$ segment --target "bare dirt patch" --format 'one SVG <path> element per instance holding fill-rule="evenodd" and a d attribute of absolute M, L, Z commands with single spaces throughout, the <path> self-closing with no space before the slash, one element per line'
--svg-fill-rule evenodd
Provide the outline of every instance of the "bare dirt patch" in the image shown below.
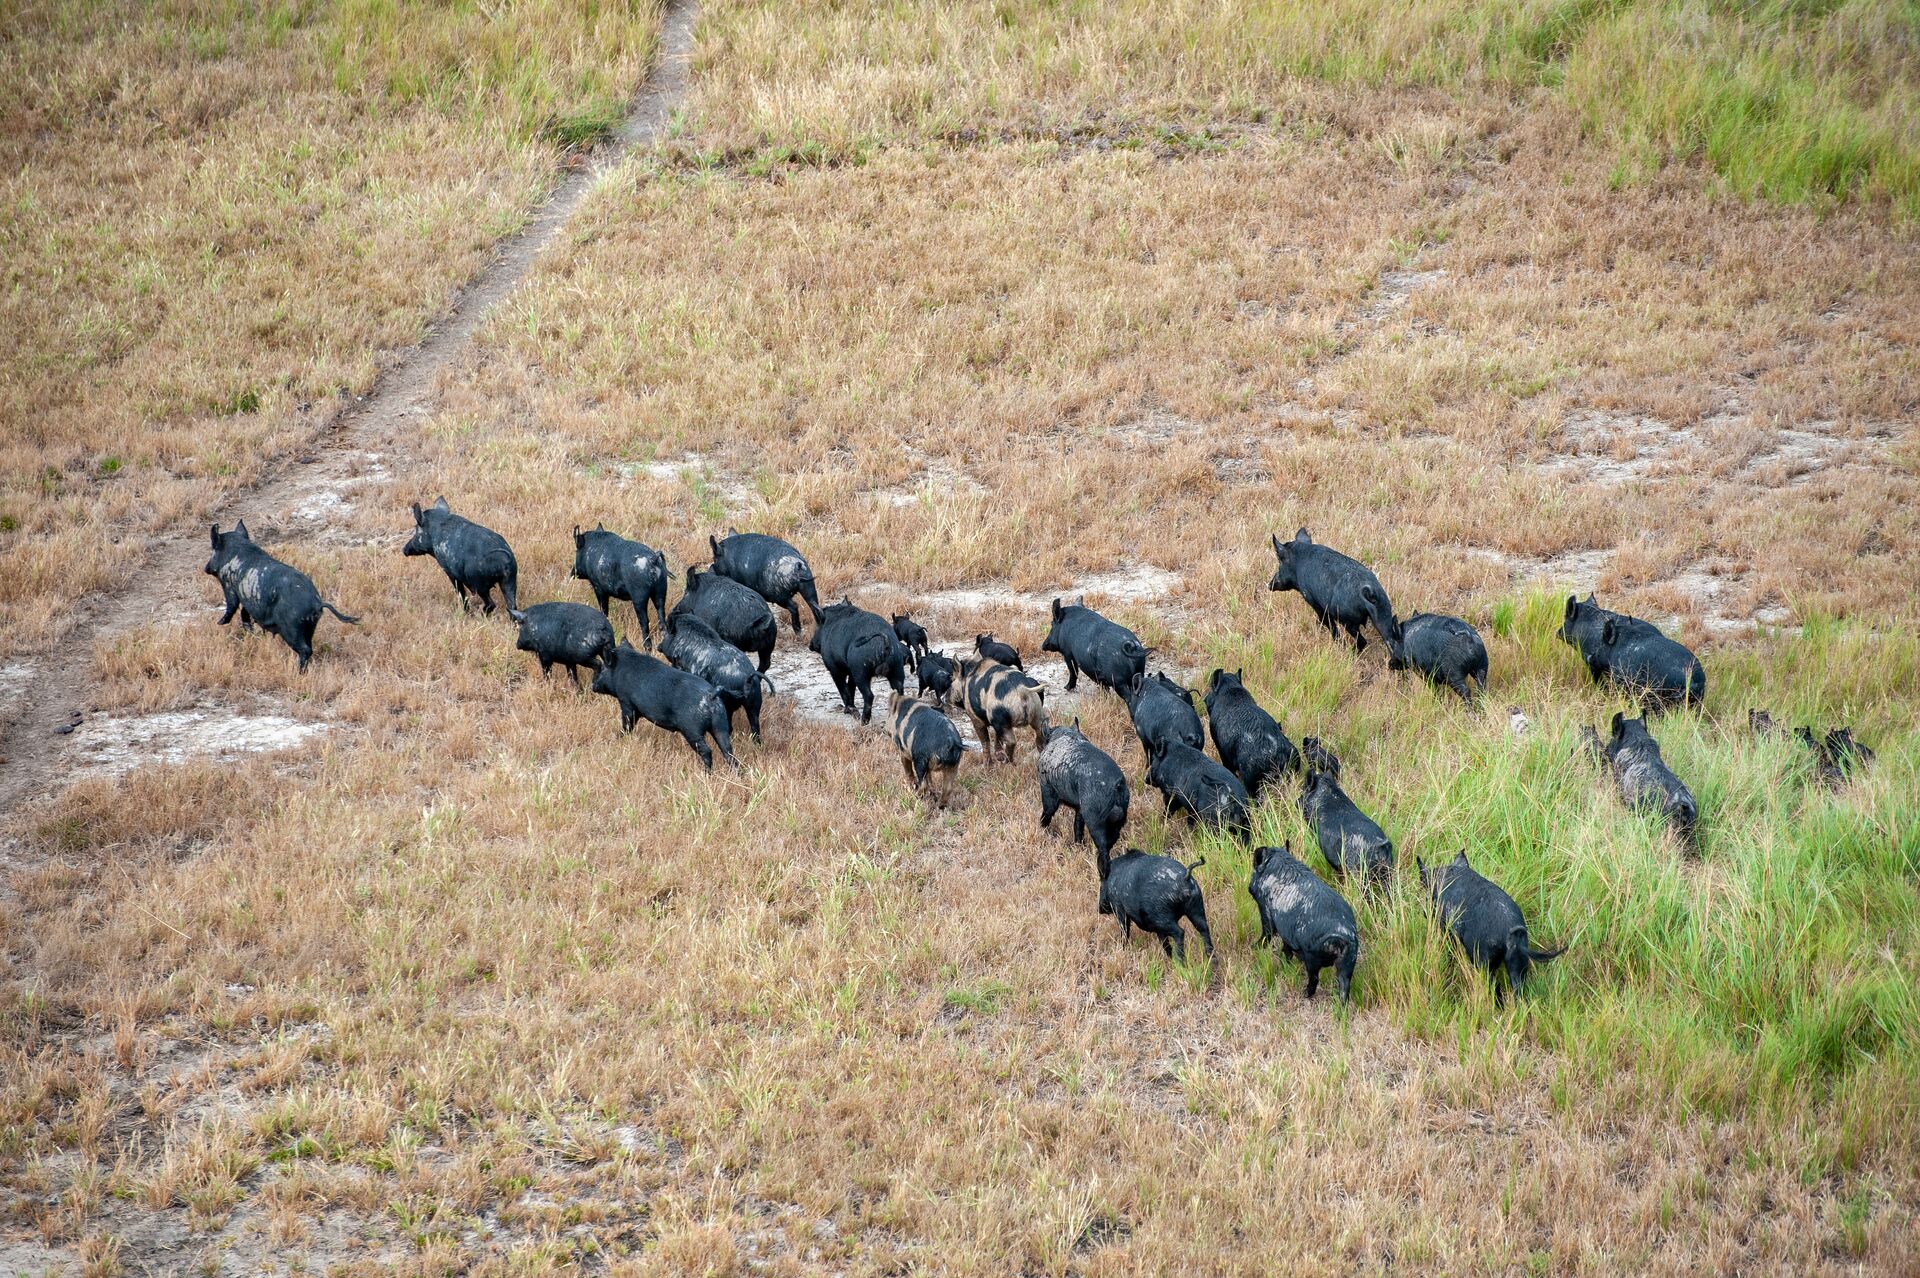
<path fill-rule="evenodd" d="M 233 760 L 249 754 L 277 752 L 296 748 L 329 731 L 328 725 L 265 712 L 247 712 L 203 702 L 187 709 L 142 715 L 102 715 L 89 718 L 69 735 L 61 752 L 77 772 L 119 775 L 153 763 L 177 764 L 197 759 Z"/>

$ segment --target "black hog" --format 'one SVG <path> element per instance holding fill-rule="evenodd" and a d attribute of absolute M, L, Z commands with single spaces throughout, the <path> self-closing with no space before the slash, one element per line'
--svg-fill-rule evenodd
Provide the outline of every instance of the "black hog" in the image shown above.
<path fill-rule="evenodd" d="M 1299 806 L 1327 863 L 1337 874 L 1358 876 L 1367 885 L 1383 884 L 1390 879 L 1395 858 L 1392 842 L 1378 824 L 1364 814 L 1339 784 L 1339 763 L 1315 737 L 1303 738 L 1303 751 L 1308 761 Z"/>
<path fill-rule="evenodd" d="M 714 688 L 704 680 L 623 643 L 610 652 L 591 684 L 593 692 L 614 697 L 620 705 L 622 729 L 630 732 L 636 722 L 643 718 L 659 727 L 682 736 L 710 771 L 714 755 L 705 738 L 710 737 L 724 759 L 735 767 L 739 766 L 732 752 L 730 730 L 726 709 Z"/>
<path fill-rule="evenodd" d="M 751 737 L 757 744 L 761 739 L 762 684 L 768 692 L 774 690 L 773 682 L 755 668 L 753 660 L 744 652 L 725 640 L 713 627 L 691 612 L 676 613 L 666 624 L 660 651 L 676 667 L 703 679 L 713 686 L 727 712 L 730 729 L 734 712 L 744 710 Z"/>
<path fill-rule="evenodd" d="M 986 657 L 961 660 L 960 671 L 963 680 L 965 703 L 986 756 L 990 761 L 997 754 L 1012 763 L 1016 749 L 1009 733 L 1022 726 L 1032 728 L 1037 749 L 1043 743 L 1047 725 L 1044 703 L 1045 688 L 1031 676 Z"/>
<path fill-rule="evenodd" d="M 1132 927 L 1138 926 L 1160 938 L 1166 953 L 1185 959 L 1185 939 L 1181 919 L 1191 921 L 1210 958 L 1214 952 L 1202 892 L 1192 872 L 1204 863 L 1204 857 L 1189 866 L 1169 857 L 1150 854 L 1130 848 L 1123 855 L 1111 859 L 1103 852 L 1096 854 L 1100 879 L 1099 912 L 1116 914 L 1125 938 L 1130 940 Z"/>
<path fill-rule="evenodd" d="M 1205 697 L 1209 729 L 1220 760 L 1238 777 L 1251 796 L 1257 797 L 1265 786 L 1299 764 L 1299 753 L 1277 723 L 1245 689 L 1241 673 L 1216 669 L 1211 673 Z"/>
<path fill-rule="evenodd" d="M 689 566 L 685 574 L 685 592 L 668 615 L 668 625 L 676 614 L 690 614 L 707 622 L 727 643 L 756 656 L 758 670 L 764 673 L 770 665 L 777 638 L 777 625 L 768 609 L 766 600 L 755 591 L 729 578 L 710 572 L 703 572 Z"/>
<path fill-rule="evenodd" d="M 796 595 L 807 604 L 817 627 L 823 618 L 812 570 L 796 548 L 778 537 L 755 533 L 731 533 L 725 540 L 709 537 L 713 555 L 712 571 L 752 589 L 770 604 L 786 609 L 795 634 L 802 628 Z"/>
<path fill-rule="evenodd" d="M 1016 670 L 1024 670 L 1020 654 L 1010 645 L 996 641 L 991 632 L 975 636 L 975 650 L 979 656 Z"/>
<path fill-rule="evenodd" d="M 470 608 L 469 591 L 482 601 L 484 614 L 490 614 L 496 609 L 490 593 L 498 585 L 510 616 L 517 612 L 517 561 L 506 540 L 498 533 L 452 513 L 443 496 L 430 508 L 423 509 L 417 502 L 411 508 L 417 526 L 402 552 L 409 557 L 431 555 L 452 583 L 465 610 Z"/>
<path fill-rule="evenodd" d="M 1664 709 L 1685 705 L 1696 709 L 1704 703 L 1707 679 L 1699 659 L 1684 645 L 1668 637 L 1650 622 L 1600 608 L 1591 593 L 1584 603 L 1569 595 L 1559 637 L 1579 652 L 1594 682 L 1610 681 L 1637 696 L 1647 709 Z"/>
<path fill-rule="evenodd" d="M 870 722 L 873 701 L 872 680 L 876 675 L 884 678 L 897 696 L 904 693 L 906 653 L 887 620 L 844 599 L 823 609 L 808 647 L 819 655 L 840 696 L 846 713 L 854 713 L 854 695 L 857 690 L 862 700 L 860 715 L 862 723 Z"/>
<path fill-rule="evenodd" d="M 1075 688 L 1082 669 L 1096 684 L 1125 695 L 1136 679 L 1145 675 L 1148 651 L 1133 632 L 1083 605 L 1064 606 L 1057 596 L 1052 603 L 1052 625 L 1041 650 L 1062 654 L 1068 673 L 1067 691 Z"/>
<path fill-rule="evenodd" d="M 904 772 L 916 789 L 929 793 L 943 808 L 950 803 L 952 788 L 964 750 L 959 732 L 934 703 L 924 698 L 895 695 L 891 710 L 891 736 L 901 755 Z"/>
<path fill-rule="evenodd" d="M 1042 737 L 1038 757 L 1041 805 L 1040 828 L 1046 829 L 1060 806 L 1074 810 L 1073 841 L 1077 843 L 1090 833 L 1097 855 L 1110 855 L 1127 820 L 1130 797 L 1126 778 L 1115 761 L 1080 732 L 1077 724 L 1049 728 Z"/>
<path fill-rule="evenodd" d="M 1186 744 L 1197 750 L 1204 748 L 1204 732 L 1190 691 L 1161 673 L 1137 678 L 1125 694 L 1131 718 L 1145 755 L 1150 760 L 1157 746 L 1174 742 Z"/>
<path fill-rule="evenodd" d="M 1796 738 L 1816 753 L 1820 778 L 1828 787 L 1837 788 L 1847 781 L 1855 769 L 1869 765 L 1875 756 L 1872 750 L 1856 740 L 1848 727 L 1835 728 L 1817 739 L 1811 727 L 1802 727 L 1796 731 Z"/>
<path fill-rule="evenodd" d="M 1390 670 L 1413 668 L 1431 683 L 1449 688 L 1471 706 L 1475 696 L 1474 680 L 1482 692 L 1487 687 L 1488 655 L 1481 637 L 1471 625 L 1457 617 L 1417 612 L 1403 621 L 1393 618 L 1387 638 Z"/>
<path fill-rule="evenodd" d="M 1272 591 L 1298 591 L 1330 634 L 1336 638 L 1344 627 L 1357 653 L 1366 647 L 1364 628 L 1370 620 L 1384 639 L 1391 629 L 1392 609 L 1386 592 L 1372 572 L 1356 560 L 1314 542 L 1306 528 L 1299 529 L 1291 542 L 1281 543 L 1275 534 L 1271 540 L 1278 562 L 1268 588 Z"/>
<path fill-rule="evenodd" d="M 555 663 L 565 666 L 575 686 L 580 687 L 578 668 L 584 665 L 596 674 L 616 645 L 613 628 L 605 615 L 584 604 L 555 602 L 532 605 L 521 614 L 517 649 L 535 654 L 544 676 L 549 676 Z"/>
<path fill-rule="evenodd" d="M 911 620 L 910 613 L 891 615 L 891 624 L 898 639 L 908 650 L 910 657 L 916 662 L 928 654 L 929 640 L 925 629 Z"/>
<path fill-rule="evenodd" d="M 298 669 L 306 671 L 313 654 L 312 637 L 323 612 L 330 612 L 341 621 L 357 625 L 359 618 L 347 615 L 323 600 L 311 579 L 273 556 L 253 542 L 243 520 L 225 534 L 216 525 L 210 525 L 212 553 L 204 569 L 221 584 L 225 609 L 217 624 L 227 625 L 238 612 L 244 628 L 255 624 L 282 639 L 298 658 Z"/>
<path fill-rule="evenodd" d="M 1694 840 L 1698 809 L 1692 794 L 1664 762 L 1659 745 L 1647 730 L 1645 719 L 1628 719 L 1618 712 L 1612 718 L 1611 735 L 1603 750 L 1621 797 L 1630 808 L 1659 815 L 1689 846 Z"/>
<path fill-rule="evenodd" d="M 664 554 L 640 542 L 625 538 L 600 527 L 584 532 L 576 526 L 573 533 L 576 551 L 571 577 L 586 581 L 592 589 L 601 612 L 610 618 L 610 599 L 625 600 L 632 605 L 647 650 L 653 647 L 649 605 L 665 627 L 669 575 Z"/>
<path fill-rule="evenodd" d="M 1180 811 L 1199 824 L 1246 838 L 1251 836 L 1248 793 L 1237 777 L 1202 752 L 1178 740 L 1157 743 L 1150 758 L 1147 781 L 1162 792 L 1168 814 Z"/>
<path fill-rule="evenodd" d="M 1304 998 L 1314 998 L 1322 969 L 1334 968 L 1341 1001 L 1350 1001 L 1352 979 L 1360 948 L 1356 917 L 1349 903 L 1286 848 L 1262 847 L 1254 850 L 1249 891 L 1255 902 L 1261 924 L 1260 943 L 1269 943 L 1277 937 L 1285 954 L 1303 963 L 1306 973 Z"/>
<path fill-rule="evenodd" d="M 1547 951 L 1533 949 L 1521 909 L 1509 894 L 1471 868 L 1464 850 L 1449 864 L 1430 868 L 1420 862 L 1419 872 L 1437 913 L 1476 966 L 1485 966 L 1499 996 L 1498 973 L 1504 968 L 1515 996 L 1523 995 L 1525 979 L 1532 966 L 1548 962 L 1565 952 L 1564 948 Z"/>
<path fill-rule="evenodd" d="M 916 669 L 916 694 L 921 695 L 932 693 L 937 703 L 943 706 L 951 699 L 953 682 L 957 674 L 958 664 L 953 658 L 943 653 L 928 652 L 919 659 Z"/>

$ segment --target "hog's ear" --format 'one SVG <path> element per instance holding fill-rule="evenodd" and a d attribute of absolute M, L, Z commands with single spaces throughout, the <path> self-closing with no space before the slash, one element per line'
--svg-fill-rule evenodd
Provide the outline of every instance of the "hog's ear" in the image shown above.
<path fill-rule="evenodd" d="M 1057 622 L 1061 617 L 1063 610 L 1062 602 L 1060 597 L 1057 596 L 1052 599 L 1051 610 L 1052 618 Z"/>
<path fill-rule="evenodd" d="M 1618 636 L 1618 628 L 1617 623 L 1613 618 L 1609 617 L 1604 624 L 1602 634 L 1602 643 L 1608 646 L 1612 646 L 1616 644 Z"/>
<path fill-rule="evenodd" d="M 1312 544 L 1312 538 L 1308 529 L 1303 526 L 1297 530 L 1294 540 L 1296 544 Z"/>
<path fill-rule="evenodd" d="M 420 504 L 417 502 L 411 504 L 410 508 L 417 525 L 424 525 L 424 513 Z"/>
<path fill-rule="evenodd" d="M 221 536 L 217 524 L 210 525 L 211 541 L 212 548 L 216 549 L 220 547 Z"/>
<path fill-rule="evenodd" d="M 1081 721 L 1080 717 L 1076 715 L 1073 720 L 1073 728 L 1077 731 L 1079 731 L 1081 727 Z"/>
<path fill-rule="evenodd" d="M 1454 864 L 1471 867 L 1467 852 L 1463 847 L 1457 854 Z"/>
<path fill-rule="evenodd" d="M 584 540 L 584 534 L 579 526 L 575 524 L 572 535 L 577 547 L 583 544 Z"/>
<path fill-rule="evenodd" d="M 1611 720 L 1611 735 L 1613 740 L 1617 741 L 1623 738 L 1625 718 L 1623 713 L 1616 711 Z"/>
<path fill-rule="evenodd" d="M 1207 685 L 1209 689 L 1216 687 L 1219 683 L 1224 673 L 1223 669 L 1219 668 L 1214 668 L 1208 676 Z"/>
<path fill-rule="evenodd" d="M 1576 618 L 1579 606 L 1576 596 L 1570 594 L 1567 598 L 1564 617 L 1570 623 Z"/>
<path fill-rule="evenodd" d="M 250 533 L 245 524 L 243 518 L 237 521 L 234 531 L 244 540 L 251 541 Z"/>
<path fill-rule="evenodd" d="M 605 530 L 603 521 L 596 521 L 596 527 L 595 531 L 600 532 L 606 531 Z"/>
<path fill-rule="evenodd" d="M 435 503 L 433 509 L 442 513 L 450 513 L 450 507 L 446 499 L 443 494 L 437 498 Z"/>
<path fill-rule="evenodd" d="M 710 534 L 709 539 L 710 547 L 716 560 L 719 556 L 719 543 L 718 538 Z"/>
<path fill-rule="evenodd" d="M 1282 551 L 1282 544 L 1279 540 L 1276 534 L 1269 533 L 1273 548 L 1277 556 L 1281 555 Z"/>

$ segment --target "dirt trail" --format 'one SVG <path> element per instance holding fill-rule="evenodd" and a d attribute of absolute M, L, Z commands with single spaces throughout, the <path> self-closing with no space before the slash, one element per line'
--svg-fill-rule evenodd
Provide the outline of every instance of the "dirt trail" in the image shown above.
<path fill-rule="evenodd" d="M 623 122 L 583 165 L 568 174 L 522 229 L 502 242 L 492 263 L 466 286 L 425 339 L 297 455 L 278 463 L 258 486 L 231 495 L 212 516 L 225 524 L 244 514 L 258 530 L 312 531 L 355 483 L 399 469 L 414 456 L 417 427 L 439 397 L 441 377 L 464 354 L 483 318 L 515 289 L 602 175 L 635 148 L 662 136 L 685 92 L 698 0 L 667 0 L 653 66 Z M 201 572 L 207 552 L 205 523 L 196 519 L 192 527 L 159 536 L 125 587 L 90 598 L 76 609 L 75 625 L 56 650 L 11 665 L 14 703 L 0 740 L 0 812 L 10 811 L 25 798 L 57 788 L 60 734 L 89 708 L 88 678 L 95 644 L 163 615 L 188 611 L 207 600 Z"/>

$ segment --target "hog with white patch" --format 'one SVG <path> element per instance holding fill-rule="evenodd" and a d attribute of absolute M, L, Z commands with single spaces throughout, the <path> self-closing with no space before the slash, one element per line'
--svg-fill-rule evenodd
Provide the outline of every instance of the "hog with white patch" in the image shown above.
<path fill-rule="evenodd" d="M 517 649 L 534 654 L 544 676 L 550 677 L 552 666 L 564 665 L 575 686 L 580 687 L 579 668 L 584 666 L 596 674 L 616 645 L 612 624 L 604 614 L 587 605 L 567 602 L 533 604 L 520 615 Z"/>
<path fill-rule="evenodd" d="M 1117 915 L 1125 939 L 1130 940 L 1132 927 L 1138 926 L 1159 938 L 1166 953 L 1185 959 L 1185 939 L 1181 919 L 1191 922 L 1210 958 L 1214 952 L 1202 891 L 1192 872 L 1204 863 L 1204 857 L 1189 866 L 1171 858 L 1131 849 L 1111 860 L 1104 852 L 1096 855 L 1100 880 L 1099 912 Z"/>
<path fill-rule="evenodd" d="M 1078 843 L 1090 833 L 1097 854 L 1110 854 L 1128 818 L 1130 795 L 1125 775 L 1114 760 L 1082 734 L 1077 723 L 1049 728 L 1042 734 L 1037 762 L 1041 801 L 1040 828 L 1046 829 L 1061 805 L 1073 809 L 1073 842 Z"/>
<path fill-rule="evenodd" d="M 626 600 L 633 607 L 646 649 L 653 648 L 649 607 L 665 627 L 669 575 L 664 554 L 642 543 L 605 530 L 603 526 L 584 532 L 576 526 L 573 533 L 576 551 L 571 577 L 586 581 L 592 589 L 601 612 L 610 618 L 610 600 Z"/>
<path fill-rule="evenodd" d="M 410 507 L 417 527 L 401 552 L 407 557 L 432 556 L 454 586 L 464 610 L 470 609 L 469 594 L 481 599 L 484 615 L 496 611 L 490 592 L 498 586 L 510 617 L 517 614 L 517 561 L 505 538 L 491 529 L 452 513 L 444 496 L 428 509 L 415 503 Z"/>
<path fill-rule="evenodd" d="M 986 756 L 990 761 L 997 754 L 1011 764 L 1016 750 L 1010 735 L 1015 728 L 1028 727 L 1033 731 L 1037 749 L 1043 744 L 1048 722 L 1044 704 L 1045 688 L 1033 677 L 988 658 L 980 657 L 961 661 L 965 702 Z"/>
<path fill-rule="evenodd" d="M 1249 891 L 1256 904 L 1261 923 L 1260 944 L 1279 940 L 1285 955 L 1302 963 L 1306 971 L 1305 998 L 1315 996 L 1321 971 L 1331 966 L 1335 972 L 1340 1000 L 1350 1002 L 1351 984 L 1360 948 L 1356 917 L 1349 903 L 1284 846 L 1255 848 Z"/>
<path fill-rule="evenodd" d="M 734 532 L 724 539 L 709 537 L 713 557 L 712 572 L 751 588 L 770 604 L 787 610 L 795 634 L 802 628 L 796 596 L 807 604 L 817 627 L 823 619 L 813 574 L 805 558 L 788 542 L 767 534 Z"/>
<path fill-rule="evenodd" d="M 296 654 L 299 670 L 306 671 L 313 655 L 312 637 L 323 611 L 344 622 L 357 625 L 359 618 L 348 615 L 323 600 L 311 579 L 258 546 L 252 539 L 243 520 L 225 534 L 215 524 L 210 526 L 212 553 L 203 571 L 220 582 L 225 609 L 217 624 L 226 625 L 239 613 L 244 627 L 256 625 L 280 638 Z"/>

